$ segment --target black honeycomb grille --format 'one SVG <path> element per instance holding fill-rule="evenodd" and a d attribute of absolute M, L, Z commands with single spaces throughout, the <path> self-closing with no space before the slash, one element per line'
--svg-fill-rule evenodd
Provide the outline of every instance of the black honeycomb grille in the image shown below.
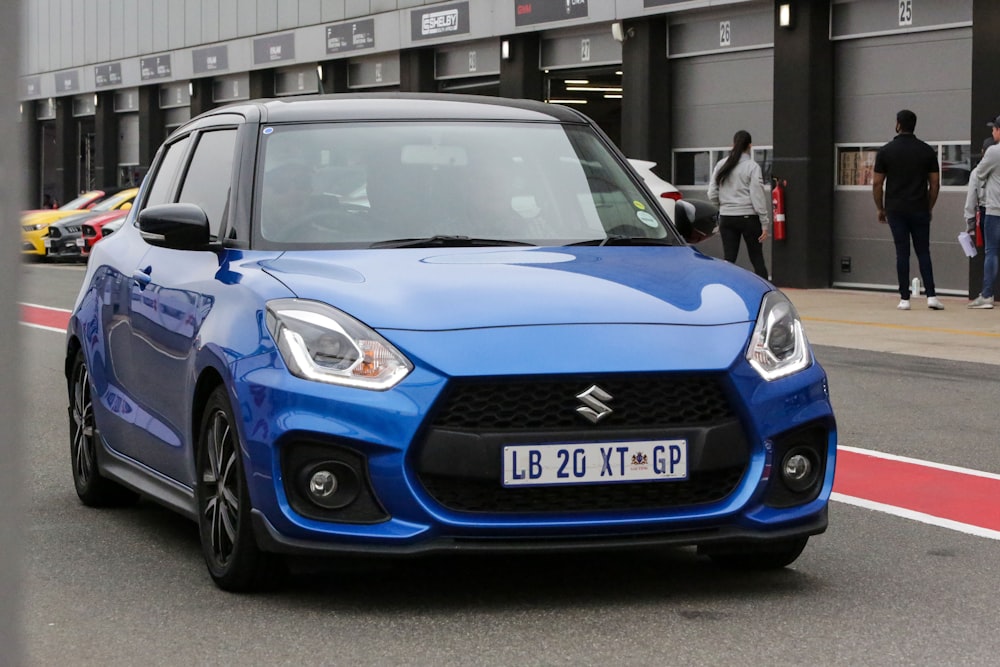
<path fill-rule="evenodd" d="M 452 510 L 467 512 L 521 513 L 564 513 L 656 509 L 691 506 L 719 501 L 728 496 L 738 484 L 743 474 L 743 467 L 731 467 L 718 470 L 694 472 L 684 481 L 520 488 L 504 488 L 497 482 L 493 482 L 424 475 L 421 480 L 427 490 L 438 502 Z"/>
<path fill-rule="evenodd" d="M 661 427 L 713 423 L 731 418 L 733 413 L 718 377 L 714 375 L 658 375 L 621 378 L 583 378 L 554 381 L 518 381 L 460 382 L 453 387 L 433 421 L 433 427 L 451 429 L 485 431 L 575 429 L 589 423 L 576 411 L 582 404 L 577 396 L 595 384 L 613 397 L 605 403 L 614 411 L 599 422 L 598 427 L 607 429 Z"/>

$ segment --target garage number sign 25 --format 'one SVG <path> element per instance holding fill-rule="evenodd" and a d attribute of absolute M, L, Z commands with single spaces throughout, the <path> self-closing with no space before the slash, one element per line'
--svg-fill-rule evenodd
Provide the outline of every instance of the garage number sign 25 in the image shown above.
<path fill-rule="evenodd" d="M 898 8 L 899 12 L 898 11 L 899 25 L 902 26 L 911 26 L 913 23 L 913 15 L 912 11 L 913 7 L 913 0 L 899 0 Z"/>

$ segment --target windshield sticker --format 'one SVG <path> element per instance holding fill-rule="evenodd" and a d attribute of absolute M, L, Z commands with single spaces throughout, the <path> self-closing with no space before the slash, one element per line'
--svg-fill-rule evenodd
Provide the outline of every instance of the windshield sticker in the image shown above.
<path fill-rule="evenodd" d="M 274 129 L 273 127 L 265 127 L 262 131 L 263 135 L 268 135 L 272 133 Z"/>
<path fill-rule="evenodd" d="M 643 212 L 646 208 L 645 206 L 642 202 L 635 200 L 633 200 L 633 205 L 638 209 Z"/>
<path fill-rule="evenodd" d="M 652 228 L 657 228 L 658 224 L 654 216 L 649 213 L 645 211 L 640 211 L 636 213 L 637 218 L 644 224 Z"/>

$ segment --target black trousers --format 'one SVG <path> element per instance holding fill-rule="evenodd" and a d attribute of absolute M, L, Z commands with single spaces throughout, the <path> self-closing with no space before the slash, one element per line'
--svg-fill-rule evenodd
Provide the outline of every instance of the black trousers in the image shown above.
<path fill-rule="evenodd" d="M 764 279 L 768 279 L 769 275 L 764 261 L 762 243 L 758 240 L 762 232 L 762 227 L 759 217 L 755 215 L 730 216 L 720 215 L 719 220 L 719 231 L 722 241 L 725 261 L 736 263 L 739 253 L 741 238 L 745 242 L 749 258 L 756 274 Z"/>

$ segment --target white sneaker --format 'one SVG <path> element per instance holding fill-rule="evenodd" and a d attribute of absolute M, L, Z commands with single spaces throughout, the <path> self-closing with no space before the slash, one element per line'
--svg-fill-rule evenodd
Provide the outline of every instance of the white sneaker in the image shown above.
<path fill-rule="evenodd" d="M 980 294 L 976 299 L 969 303 L 967 307 L 971 309 L 990 309 L 994 308 L 994 297 L 984 297 Z"/>
<path fill-rule="evenodd" d="M 943 310 L 944 306 L 935 295 L 927 298 L 927 304 L 928 308 L 935 310 Z"/>
<path fill-rule="evenodd" d="M 902 299 L 897 306 L 897 310 L 910 310 L 911 308 L 909 299 Z"/>

